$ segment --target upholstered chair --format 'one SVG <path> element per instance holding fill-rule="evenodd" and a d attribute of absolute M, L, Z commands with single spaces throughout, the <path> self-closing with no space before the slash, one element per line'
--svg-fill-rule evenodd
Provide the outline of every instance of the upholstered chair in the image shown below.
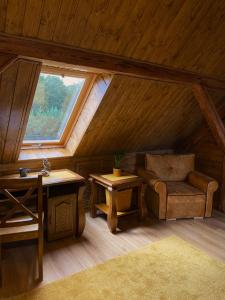
<path fill-rule="evenodd" d="M 195 158 L 195 154 L 183 154 L 179 155 L 171 154 L 166 154 L 162 155 L 156 154 L 146 154 L 145 161 L 145 168 L 141 168 L 138 170 L 138 174 L 143 177 L 149 188 L 147 190 L 147 203 L 150 210 L 160 219 L 194 218 L 201 217 L 211 217 L 212 213 L 213 199 L 213 195 L 218 187 L 218 183 L 213 179 L 199 172 L 195 171 L 194 166 Z"/>

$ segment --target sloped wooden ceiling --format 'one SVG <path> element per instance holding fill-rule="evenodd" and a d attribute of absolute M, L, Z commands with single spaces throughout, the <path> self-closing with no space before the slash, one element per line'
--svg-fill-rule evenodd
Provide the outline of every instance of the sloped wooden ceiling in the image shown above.
<path fill-rule="evenodd" d="M 120 55 L 128 57 L 196 72 L 219 79 L 225 79 L 225 42 L 224 38 L 225 26 L 225 20 L 224 16 L 225 0 L 164 0 L 160 1 L 138 0 L 27 0 L 0 0 L 0 32 L 19 36 L 30 37 L 41 40 L 58 42 L 63 44 Z M 190 89 L 181 85 L 176 85 L 163 83 L 123 76 L 115 75 L 94 117 L 81 140 L 75 153 L 76 156 L 91 156 L 101 154 L 110 154 L 119 149 L 129 152 L 173 147 L 189 137 L 199 126 L 202 121 L 201 113 Z M 218 106 L 224 97 L 224 91 L 211 91 L 214 100 Z"/>
<path fill-rule="evenodd" d="M 164 0 L 160 1 L 154 0 L 79 0 L 0 0 L 0 32 L 51 41 L 55 41 L 64 44 L 116 54 L 129 57 L 197 72 L 217 78 L 225 79 L 225 43 L 224 39 L 225 25 L 224 13 L 225 9 L 225 0 Z"/>
<path fill-rule="evenodd" d="M 169 84 L 123 76 L 114 76 L 110 86 L 100 106 L 88 128 L 75 153 L 76 156 L 87 156 L 103 154 L 111 154 L 119 150 L 124 150 L 125 152 L 140 151 L 155 149 L 172 148 L 178 145 L 186 139 L 198 128 L 202 121 L 202 115 L 191 89 L 180 85 Z M 225 91 L 219 91 L 211 90 L 210 93 L 216 105 L 219 106 L 224 99 L 225 95 Z"/>

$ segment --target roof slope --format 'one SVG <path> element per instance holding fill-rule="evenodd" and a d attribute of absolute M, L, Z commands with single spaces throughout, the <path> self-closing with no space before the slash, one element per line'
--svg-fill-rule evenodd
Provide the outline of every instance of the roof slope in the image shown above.
<path fill-rule="evenodd" d="M 180 85 L 169 84 L 123 76 L 114 76 L 110 86 L 88 128 L 75 153 L 76 156 L 87 156 L 105 154 L 110 154 L 122 148 L 125 152 L 142 151 L 160 148 L 173 148 L 192 134 L 199 126 L 202 121 L 202 116 L 196 100 L 190 88 L 186 88 Z M 211 91 L 210 92 L 217 106 L 223 101 L 225 95 L 223 91 Z"/>

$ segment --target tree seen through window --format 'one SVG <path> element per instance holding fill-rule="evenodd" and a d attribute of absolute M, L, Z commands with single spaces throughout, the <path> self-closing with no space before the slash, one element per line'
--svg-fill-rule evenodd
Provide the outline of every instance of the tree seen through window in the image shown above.
<path fill-rule="evenodd" d="M 39 79 L 36 90 L 32 107 L 30 114 L 26 131 L 24 141 L 43 141 L 48 140 L 50 141 L 59 140 L 64 130 L 73 108 L 83 86 L 85 80 L 84 78 L 80 78 L 65 76 L 53 75 L 41 73 Z"/>

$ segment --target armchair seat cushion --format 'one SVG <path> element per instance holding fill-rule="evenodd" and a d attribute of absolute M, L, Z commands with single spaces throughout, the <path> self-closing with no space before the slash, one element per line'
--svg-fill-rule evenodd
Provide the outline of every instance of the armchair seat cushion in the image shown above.
<path fill-rule="evenodd" d="M 166 182 L 168 195 L 167 200 L 167 219 L 174 218 L 180 218 L 199 217 L 203 217 L 205 212 L 205 205 L 206 197 L 204 193 L 200 190 L 192 186 L 185 182 Z"/>
<path fill-rule="evenodd" d="M 185 182 L 179 182 L 173 181 L 175 182 L 166 182 L 167 188 L 167 192 L 169 196 L 173 196 L 171 195 L 178 196 L 188 196 L 201 195 L 205 195 L 205 193 L 199 189 L 193 186 L 192 186 Z"/>

